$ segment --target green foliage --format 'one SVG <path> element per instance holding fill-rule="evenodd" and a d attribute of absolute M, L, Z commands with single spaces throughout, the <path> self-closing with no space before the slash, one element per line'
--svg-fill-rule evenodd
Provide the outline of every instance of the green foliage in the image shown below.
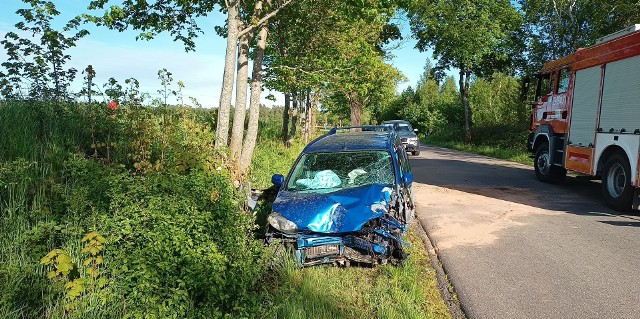
<path fill-rule="evenodd" d="M 529 74 L 539 71 L 544 63 L 572 53 L 579 48 L 593 45 L 597 39 L 604 36 L 626 28 L 638 22 L 640 18 L 640 4 L 634 1 L 620 0 L 601 1 L 595 0 L 570 1 L 564 0 L 554 1 L 553 5 L 549 5 L 549 1 L 535 0 L 519 0 L 518 4 L 523 12 L 525 22 L 523 28 L 528 46 L 527 59 L 529 63 L 525 71 Z"/>
<path fill-rule="evenodd" d="M 267 87 L 290 93 L 311 90 L 322 95 L 322 107 L 336 117 L 349 120 L 353 109 L 357 117 L 365 110 L 375 112 L 393 97 L 396 85 L 403 77 L 398 70 L 385 62 L 384 46 L 390 41 L 398 38 L 397 26 L 390 22 L 396 8 L 395 1 L 346 1 L 325 0 L 321 1 L 296 1 L 282 11 L 276 18 L 272 29 L 277 41 L 271 41 L 265 58 L 266 70 L 265 83 Z M 290 26 L 295 20 L 295 27 Z M 360 122 L 368 122 L 366 118 Z"/>
<path fill-rule="evenodd" d="M 422 51 L 432 48 L 439 65 L 446 68 L 454 67 L 459 68 L 476 68 L 480 66 L 484 59 L 489 58 L 496 61 L 508 60 L 513 56 L 508 50 L 504 50 L 505 45 L 510 44 L 508 40 L 512 33 L 520 29 L 522 17 L 508 0 L 485 0 L 463 1 L 439 0 L 433 1 L 417 0 L 408 2 L 408 12 L 413 33 L 417 36 L 418 40 L 416 47 Z"/>
<path fill-rule="evenodd" d="M 262 260 L 262 244 L 254 239 L 254 216 L 243 211 L 240 196 L 230 184 L 223 157 L 213 149 L 210 123 L 213 115 L 208 111 L 179 108 L 150 109 L 126 103 L 113 112 L 103 104 L 56 104 L 16 102 L 0 102 L 0 120 L 11 119 L 21 113 L 25 116 L 11 129 L 1 127 L 8 137 L 0 154 L 0 290 L 0 316 L 21 317 L 115 317 L 144 315 L 190 317 L 250 316 L 260 310 L 256 281 L 266 269 Z M 47 284 L 47 272 L 58 280 Z M 19 147 L 18 142 L 28 142 L 29 149 Z M 38 266 L 40 259 L 50 270 Z M 99 228 L 100 234 L 87 231 Z"/>
<path fill-rule="evenodd" d="M 195 18 L 206 16 L 213 11 L 219 1 L 185 1 L 181 0 L 159 1 L 140 1 L 128 0 L 119 5 L 112 5 L 100 16 L 84 15 L 86 20 L 102 25 L 114 30 L 123 31 L 131 27 L 141 31 L 137 37 L 138 40 L 150 40 L 160 33 L 169 32 L 176 41 L 181 41 L 185 46 L 185 51 L 195 50 L 195 39 L 202 31 Z M 103 9 L 109 1 L 105 0 L 94 0 L 89 3 L 89 9 Z"/>
<path fill-rule="evenodd" d="M 435 80 L 430 63 L 431 62 L 427 62 L 424 72 L 415 91 L 410 86 L 394 99 L 389 105 L 382 109 L 378 116 L 379 121 L 398 119 L 403 119 L 411 122 L 413 126 L 419 130 L 419 134 L 426 136 L 446 134 L 450 134 L 451 128 L 460 128 L 463 122 L 462 121 L 459 104 L 456 98 L 458 95 L 453 78 L 447 78 L 441 88 Z"/>
<path fill-rule="evenodd" d="M 107 252 L 106 258 L 112 261 L 109 266 L 120 280 L 115 283 L 117 289 L 127 296 L 128 310 L 131 315 L 151 314 L 160 317 L 175 315 L 182 317 L 202 316 L 207 317 L 238 311 L 247 314 L 256 309 L 250 296 L 255 280 L 260 272 L 260 246 L 252 238 L 252 216 L 244 213 L 235 204 L 233 192 L 226 177 L 221 175 L 209 175 L 202 172 L 193 171 L 185 175 L 149 173 L 145 175 L 124 177 L 115 184 L 111 208 L 117 214 L 105 216 L 101 222 L 108 230 L 114 249 Z"/>
<path fill-rule="evenodd" d="M 507 75 L 496 73 L 489 79 L 478 78 L 473 81 L 470 88 L 470 106 L 473 114 L 474 130 L 474 145 L 486 145 L 506 150 L 513 150 L 517 153 L 523 151 L 528 131 L 530 110 L 519 101 L 520 83 L 518 79 Z M 441 87 L 436 83 L 428 63 L 415 91 L 410 87 L 396 97 L 393 102 L 383 108 L 377 120 L 402 119 L 410 121 L 428 141 L 449 146 L 463 140 L 464 120 L 458 100 L 459 95 L 453 77 L 447 77 Z"/>
<path fill-rule="evenodd" d="M 0 42 L 7 52 L 8 60 L 2 64 L 8 73 L 0 73 L 0 93 L 6 98 L 28 98 L 36 100 L 71 100 L 69 86 L 75 77 L 77 70 L 63 68 L 70 58 L 66 52 L 69 48 L 74 47 L 77 41 L 89 33 L 85 30 L 80 30 L 70 37 L 64 34 L 77 29 L 80 23 L 79 19 L 75 18 L 67 23 L 61 31 L 53 28 L 53 19 L 60 14 L 53 2 L 41 0 L 22 0 L 32 7 L 16 11 L 24 20 L 14 25 L 22 34 L 26 34 L 31 36 L 22 36 L 15 32 L 9 32 L 5 35 L 5 39 Z"/>
<path fill-rule="evenodd" d="M 40 263 L 44 265 L 49 265 L 54 268 L 47 274 L 48 279 L 61 278 L 68 276 L 75 267 L 72 261 L 70 256 L 61 249 L 54 249 L 40 260 Z"/>

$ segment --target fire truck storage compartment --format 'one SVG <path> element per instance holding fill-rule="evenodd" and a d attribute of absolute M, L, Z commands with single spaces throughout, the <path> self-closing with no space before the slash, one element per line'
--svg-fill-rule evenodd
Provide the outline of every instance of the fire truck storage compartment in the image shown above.
<path fill-rule="evenodd" d="M 596 128 L 598 102 L 600 93 L 601 73 L 601 68 L 599 65 L 585 69 L 576 71 L 574 85 L 573 103 L 571 113 L 571 122 L 569 136 L 569 145 L 585 147 L 593 147 Z"/>
<path fill-rule="evenodd" d="M 628 133 L 633 134 L 636 129 L 640 129 L 640 56 L 637 56 L 621 60 L 606 64 L 599 126 L 603 133 L 608 133 L 612 128 L 614 133 L 623 134 Z M 624 132 L 620 131 L 624 128 Z"/>

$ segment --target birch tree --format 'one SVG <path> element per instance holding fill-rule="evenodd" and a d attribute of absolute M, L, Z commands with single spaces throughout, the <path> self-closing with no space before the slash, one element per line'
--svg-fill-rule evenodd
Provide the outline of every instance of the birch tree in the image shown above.
<path fill-rule="evenodd" d="M 241 103 L 246 100 L 246 87 L 243 82 L 246 78 L 250 43 L 256 43 L 252 78 L 249 126 L 238 166 L 241 175 L 250 164 L 257 136 L 260 99 L 260 93 L 262 89 L 262 59 L 269 29 L 267 23 L 281 10 L 294 0 L 273 1 L 269 0 L 241 1 L 240 0 L 206 1 L 157 0 L 151 3 L 144 0 L 126 0 L 119 6 L 111 6 L 102 17 L 88 16 L 89 20 L 112 29 L 123 31 L 130 27 L 141 31 L 137 39 L 151 39 L 161 32 L 169 32 L 175 40 L 183 42 L 187 51 L 195 50 L 195 38 L 204 31 L 198 26 L 198 18 L 211 13 L 216 6 L 220 5 L 227 15 L 226 27 L 217 27 L 216 32 L 227 37 L 227 44 L 225 56 L 225 64 L 216 127 L 216 148 L 226 147 L 228 141 L 231 103 L 236 72 L 236 64 L 239 60 L 238 74 L 243 78 L 238 79 L 237 96 L 238 107 L 245 108 Z M 237 158 L 241 146 L 242 132 L 239 128 L 244 126 L 243 113 L 238 120 L 238 127 L 235 131 L 231 153 L 233 159 Z M 90 9 L 102 9 L 109 0 L 95 0 L 90 3 Z M 252 37 L 257 34 L 257 39 L 252 42 Z M 241 46 L 238 53 L 238 43 L 240 39 Z M 268 11 L 263 10 L 265 3 Z"/>

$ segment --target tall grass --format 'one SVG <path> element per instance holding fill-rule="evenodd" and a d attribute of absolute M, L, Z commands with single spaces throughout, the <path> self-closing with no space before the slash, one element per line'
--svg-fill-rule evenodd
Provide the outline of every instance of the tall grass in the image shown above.
<path fill-rule="evenodd" d="M 438 292 L 435 271 L 431 268 L 422 243 L 411 231 L 407 239 L 412 245 L 408 250 L 411 257 L 401 266 L 386 265 L 374 268 L 353 267 L 344 269 L 335 267 L 318 267 L 299 269 L 291 263 L 286 263 L 279 269 L 276 280 L 280 285 L 273 292 L 273 307 L 266 317 L 303 319 L 310 318 L 451 318 L 448 310 Z"/>

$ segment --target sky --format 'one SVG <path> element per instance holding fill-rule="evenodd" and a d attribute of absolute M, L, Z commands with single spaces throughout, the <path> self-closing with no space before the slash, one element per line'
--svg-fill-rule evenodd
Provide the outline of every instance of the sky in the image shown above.
<path fill-rule="evenodd" d="M 224 25 L 225 16 L 217 11 L 201 19 L 201 26 L 204 32 L 196 40 L 196 52 L 185 52 L 182 42 L 174 42 L 169 34 L 161 34 L 149 42 L 145 40 L 135 41 L 137 31 L 120 32 L 92 25 L 82 25 L 91 33 L 78 41 L 76 47 L 69 49 L 68 54 L 72 57 L 66 67 L 74 67 L 79 71 L 71 90 L 78 91 L 82 81 L 81 71 L 91 64 L 96 73 L 95 83 L 102 85 L 112 76 L 124 86 L 124 80 L 132 77 L 139 80 L 141 91 L 149 93 L 152 98 L 159 97 L 160 81 L 157 74 L 158 70 L 165 68 L 173 74 L 174 84 L 181 80 L 185 85 L 183 92 L 186 104 L 190 104 L 188 97 L 192 97 L 205 107 L 217 107 L 221 88 L 226 40 L 215 33 L 214 27 Z M 389 62 L 397 68 L 406 76 L 407 80 L 398 86 L 398 93 L 410 86 L 415 87 L 427 60 L 432 58 L 431 52 L 420 52 L 414 48 L 416 41 L 411 39 L 408 22 L 396 19 L 401 26 L 404 39 L 399 48 L 390 52 L 395 57 Z M 29 7 L 20 0 L 0 0 L 2 4 L 0 11 L 0 38 L 4 39 L 5 34 L 10 31 L 16 31 L 14 25 L 22 19 L 15 13 L 17 9 Z M 54 0 L 56 7 L 61 13 L 53 22 L 62 25 L 78 14 L 85 13 L 88 0 Z M 277 92 L 264 91 L 262 102 L 267 105 L 282 105 L 284 101 L 283 95 Z M 0 46 L 0 64 L 8 59 L 4 49 Z M 264 99 L 271 92 L 276 98 L 275 102 Z M 169 104 L 177 101 L 169 99 Z"/>

